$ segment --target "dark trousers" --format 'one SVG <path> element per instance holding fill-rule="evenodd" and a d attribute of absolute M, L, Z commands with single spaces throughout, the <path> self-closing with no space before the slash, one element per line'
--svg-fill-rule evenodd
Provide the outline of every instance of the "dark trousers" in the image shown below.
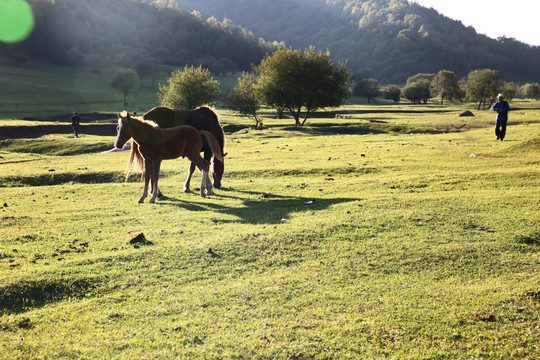
<path fill-rule="evenodd" d="M 72 124 L 73 130 L 74 133 L 77 138 L 79 134 L 79 124 Z"/>
<path fill-rule="evenodd" d="M 507 124 L 507 120 L 497 120 L 495 129 L 495 133 L 498 139 L 503 140 L 505 136 Z"/>

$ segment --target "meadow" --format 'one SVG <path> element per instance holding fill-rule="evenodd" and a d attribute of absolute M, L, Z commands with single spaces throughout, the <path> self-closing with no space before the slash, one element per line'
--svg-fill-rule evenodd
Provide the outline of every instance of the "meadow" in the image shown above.
<path fill-rule="evenodd" d="M 378 106 L 379 112 L 352 113 L 374 106 L 349 104 L 338 110 L 351 111 L 351 118 L 339 119 L 324 115 L 309 119 L 305 126 L 295 129 L 293 119 L 265 119 L 265 130 L 251 130 L 252 122 L 219 108 L 222 124 L 229 129 L 223 187 L 207 198 L 181 192 L 189 162 L 184 159 L 163 162 L 160 186 L 166 197 L 155 204 L 137 204 L 143 185 L 137 178 L 122 179 L 129 152 L 102 152 L 112 148 L 115 135 L 83 135 L 48 134 L 36 139 L 0 140 L 0 359 L 218 359 L 539 359 L 540 277 L 540 229 L 538 225 L 540 142 L 540 103 L 516 100 L 505 142 L 495 141 L 492 112 L 474 110 L 473 104 L 412 106 L 407 104 Z M 32 124 L 36 121 L 5 120 L 1 124 Z M 465 109 L 473 110 L 475 117 L 457 117 Z M 141 232 L 147 241 L 130 243 Z M 195 191 L 200 180 L 198 172 L 191 185 Z"/>

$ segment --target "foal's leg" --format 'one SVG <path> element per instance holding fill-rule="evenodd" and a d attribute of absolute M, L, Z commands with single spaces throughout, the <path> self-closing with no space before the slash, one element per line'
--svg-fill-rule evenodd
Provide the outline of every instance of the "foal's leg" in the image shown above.
<path fill-rule="evenodd" d="M 186 180 L 184 184 L 184 190 L 183 188 L 184 193 L 189 193 L 191 192 L 190 187 L 190 181 L 193 174 L 196 166 L 195 163 L 191 162 L 188 172 L 188 175 Z"/>
<path fill-rule="evenodd" d="M 155 161 L 154 164 L 152 174 L 152 197 L 149 202 L 151 203 L 155 203 L 156 199 L 157 198 L 159 194 L 158 183 L 159 176 L 160 166 L 161 161 Z"/>
<path fill-rule="evenodd" d="M 202 170 L 202 180 L 201 184 L 200 191 L 202 197 L 206 197 L 206 190 L 208 174 L 208 170 Z"/>
<path fill-rule="evenodd" d="M 143 203 L 148 194 L 148 187 L 153 168 L 153 166 L 152 161 L 148 160 L 145 160 L 145 182 L 142 195 L 138 202 L 139 203 Z"/>
<path fill-rule="evenodd" d="M 209 171 L 207 171 L 206 176 L 206 194 L 209 195 L 213 195 L 213 185 L 209 177 Z"/>
<path fill-rule="evenodd" d="M 213 154 L 209 147 L 210 146 L 205 147 L 203 157 L 210 165 Z M 210 186 L 208 195 L 212 195 L 213 193 L 212 189 L 213 187 L 212 183 L 209 178 L 210 168 L 209 168 L 207 180 L 207 186 L 209 182 L 210 184 Z"/>
<path fill-rule="evenodd" d="M 198 157 L 199 158 L 195 157 L 191 161 L 196 164 L 202 172 L 202 179 L 201 183 L 200 192 L 201 196 L 204 197 L 206 196 L 207 183 L 209 183 L 209 181 L 207 181 L 208 177 L 209 163 L 204 159 L 197 153 Z"/>

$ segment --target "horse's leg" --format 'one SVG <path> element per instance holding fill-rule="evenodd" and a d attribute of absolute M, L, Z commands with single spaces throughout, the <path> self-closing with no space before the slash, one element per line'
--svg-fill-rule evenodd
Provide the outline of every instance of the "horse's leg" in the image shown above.
<path fill-rule="evenodd" d="M 163 199 L 165 196 L 159 189 L 158 187 L 157 192 L 157 196 L 159 199 Z M 153 195 L 153 190 L 151 192 Z M 152 185 L 151 188 L 152 189 L 153 189 Z"/>
<path fill-rule="evenodd" d="M 152 174 L 152 197 L 149 202 L 151 203 L 155 203 L 156 199 L 159 195 L 158 183 L 161 160 L 160 162 L 159 160 L 154 162 L 154 164 Z"/>
<path fill-rule="evenodd" d="M 196 166 L 195 163 L 191 162 L 188 172 L 188 175 L 186 180 L 184 184 L 184 193 L 189 193 L 191 192 L 190 187 L 190 181 L 193 174 Z"/>
<path fill-rule="evenodd" d="M 147 159 L 144 163 L 145 163 L 145 175 L 144 173 L 145 178 L 145 182 L 142 196 L 141 197 L 138 202 L 139 203 L 143 203 L 148 194 L 148 187 L 150 180 L 151 175 L 152 173 L 153 165 L 151 160 Z"/>

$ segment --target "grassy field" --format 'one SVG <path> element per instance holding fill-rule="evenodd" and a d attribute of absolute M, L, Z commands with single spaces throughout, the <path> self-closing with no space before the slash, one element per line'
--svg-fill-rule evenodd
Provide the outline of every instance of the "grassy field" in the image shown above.
<path fill-rule="evenodd" d="M 17 65 L 12 61 L 0 58 L 0 97 L 2 101 L 0 105 L 0 121 L 21 119 L 58 120 L 62 114 L 71 114 L 74 110 L 80 113 L 99 112 L 119 112 L 125 110 L 143 112 L 157 105 L 158 99 L 157 93 L 159 84 L 165 84 L 175 68 L 163 67 L 157 72 L 153 84 L 151 77 L 143 79 L 143 85 L 131 91 L 128 96 L 128 106 L 123 105 L 123 94 L 110 86 L 111 80 L 119 69 L 118 67 L 105 68 L 98 73 L 93 73 L 85 69 L 30 62 L 22 65 Z M 226 77 L 214 76 L 220 83 L 221 94 L 224 94 L 236 84 L 236 75 L 232 74 Z"/>
<path fill-rule="evenodd" d="M 222 125 L 235 125 L 239 130 L 227 135 L 227 154 L 223 188 L 207 198 L 180 192 L 188 165 L 185 159 L 163 162 L 160 186 L 166 197 L 155 204 L 136 204 L 142 190 L 141 181 L 122 181 L 128 152 L 100 152 L 113 146 L 114 136 L 46 135 L 38 139 L 0 140 L 0 359 L 171 359 L 176 358 L 275 359 L 539 359 L 540 277 L 539 179 L 540 149 L 540 112 L 536 103 L 516 103 L 505 142 L 495 142 L 491 112 L 478 112 L 473 119 L 456 116 L 472 106 L 383 106 L 378 109 L 422 110 L 417 113 L 354 114 L 351 119 L 313 118 L 302 128 L 294 128 L 292 119 L 266 121 L 267 129 L 258 132 L 245 127 L 253 123 L 221 110 Z M 142 232 L 148 242 L 134 245 L 129 242 Z M 370 110 L 367 106 L 346 105 L 342 110 Z"/>

